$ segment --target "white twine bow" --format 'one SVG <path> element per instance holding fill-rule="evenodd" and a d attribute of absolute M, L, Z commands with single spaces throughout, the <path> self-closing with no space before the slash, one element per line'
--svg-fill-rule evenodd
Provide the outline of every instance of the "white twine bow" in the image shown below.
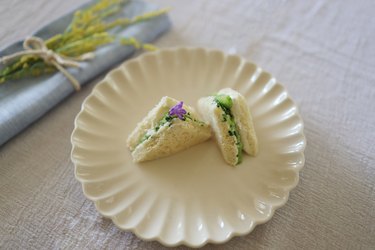
<path fill-rule="evenodd" d="M 26 55 L 33 55 L 42 58 L 46 64 L 51 65 L 55 67 L 69 79 L 73 86 L 77 91 L 80 90 L 80 83 L 63 67 L 80 67 L 79 62 L 88 60 L 93 59 L 95 55 L 92 52 L 86 53 L 78 57 L 68 57 L 57 53 L 47 48 L 46 44 L 41 38 L 35 37 L 30 37 L 25 39 L 23 43 L 24 51 L 17 52 L 11 55 L 2 57 L 0 61 L 6 64 L 10 61 L 16 58 Z"/>

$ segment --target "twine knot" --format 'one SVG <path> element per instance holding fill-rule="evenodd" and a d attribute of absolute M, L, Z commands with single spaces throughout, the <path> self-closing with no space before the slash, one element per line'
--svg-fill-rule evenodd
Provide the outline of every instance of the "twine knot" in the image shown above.
<path fill-rule="evenodd" d="M 42 58 L 47 62 L 45 63 L 49 63 L 53 58 L 54 60 L 54 52 L 51 50 L 47 50 L 45 55 L 46 56 Z"/>
<path fill-rule="evenodd" d="M 73 86 L 77 91 L 80 90 L 80 85 L 76 78 L 73 77 L 64 67 L 80 67 L 79 62 L 88 60 L 93 59 L 95 55 L 92 52 L 86 53 L 78 57 L 70 57 L 62 55 L 52 50 L 48 49 L 45 43 L 41 38 L 37 37 L 29 37 L 24 40 L 23 45 L 24 51 L 17 52 L 11 55 L 2 57 L 0 60 L 5 64 L 14 59 L 26 55 L 31 55 L 39 57 L 44 60 L 45 64 L 52 65 L 55 67 L 69 79 Z"/>

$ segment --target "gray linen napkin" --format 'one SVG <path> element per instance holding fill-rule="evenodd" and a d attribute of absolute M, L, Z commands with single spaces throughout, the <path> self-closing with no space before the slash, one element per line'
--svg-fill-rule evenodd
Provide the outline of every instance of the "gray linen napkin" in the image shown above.
<path fill-rule="evenodd" d="M 0 145 L 4 144 L 8 140 L 28 126 L 69 95 L 75 91 L 73 87 L 63 74 L 58 72 L 53 74 L 45 75 L 38 77 L 31 77 L 15 81 L 10 81 L 0 84 Z M 134 48 L 114 43 L 103 47 L 97 50 L 95 59 L 87 62 L 83 62 L 81 68 L 68 68 L 68 71 L 83 85 L 122 61 L 134 52 Z M 167 30 L 171 26 L 167 14 L 154 19 L 134 25 L 126 29 L 115 31 L 120 37 L 134 37 L 140 41 L 145 42 L 150 42 Z M 33 35 L 46 39 L 65 30 L 70 22 L 74 11 L 49 24 L 38 31 Z M 125 7 L 121 16 L 124 17 L 132 17 L 145 12 L 158 9 L 155 5 L 139 1 L 130 1 Z M 0 50 L 0 56 L 8 55 L 18 51 L 22 50 L 22 41 L 20 41 Z M 84 8 L 93 3 L 89 2 L 79 8 Z"/>

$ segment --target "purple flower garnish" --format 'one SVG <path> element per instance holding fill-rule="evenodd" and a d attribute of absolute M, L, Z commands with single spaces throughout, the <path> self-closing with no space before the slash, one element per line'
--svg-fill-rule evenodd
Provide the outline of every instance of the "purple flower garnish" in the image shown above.
<path fill-rule="evenodd" d="M 176 116 L 181 120 L 185 120 L 184 115 L 188 112 L 182 108 L 183 104 L 182 100 L 181 102 L 180 102 L 176 105 L 171 108 L 168 114 L 171 116 Z"/>

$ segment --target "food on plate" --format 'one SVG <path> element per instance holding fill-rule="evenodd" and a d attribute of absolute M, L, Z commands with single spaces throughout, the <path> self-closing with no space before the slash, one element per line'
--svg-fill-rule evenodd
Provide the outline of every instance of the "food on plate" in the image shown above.
<path fill-rule="evenodd" d="M 224 158 L 227 163 L 234 166 L 242 162 L 242 150 L 253 157 L 258 153 L 258 140 L 254 128 L 251 113 L 245 99 L 241 94 L 234 90 L 229 88 L 221 89 L 216 95 L 201 98 L 198 102 L 198 109 L 203 117 L 211 126 L 214 132 L 218 144 Z"/>
<path fill-rule="evenodd" d="M 211 130 L 209 124 L 200 120 L 197 114 L 192 107 L 187 106 L 173 98 L 165 96 L 161 100 L 136 127 L 127 140 L 127 145 L 131 152 L 134 162 L 141 162 L 164 157 L 185 149 L 205 141 L 211 137 Z"/>

